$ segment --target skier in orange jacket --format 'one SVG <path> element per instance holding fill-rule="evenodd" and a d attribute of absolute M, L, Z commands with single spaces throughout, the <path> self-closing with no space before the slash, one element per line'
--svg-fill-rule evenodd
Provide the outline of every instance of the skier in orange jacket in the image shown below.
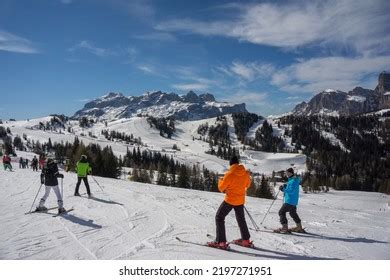
<path fill-rule="evenodd" d="M 230 168 L 224 175 L 224 177 L 219 179 L 218 186 L 219 191 L 225 193 L 225 197 L 216 214 L 215 220 L 216 222 L 216 241 L 206 243 L 208 246 L 223 249 L 227 249 L 228 247 L 225 230 L 225 218 L 233 208 L 234 209 L 237 222 L 239 226 L 241 234 L 241 239 L 235 240 L 231 243 L 247 247 L 253 246 L 250 240 L 250 234 L 245 219 L 244 207 L 246 190 L 250 185 L 251 181 L 249 173 L 244 166 L 240 164 L 237 156 L 233 156 L 230 161 Z"/>

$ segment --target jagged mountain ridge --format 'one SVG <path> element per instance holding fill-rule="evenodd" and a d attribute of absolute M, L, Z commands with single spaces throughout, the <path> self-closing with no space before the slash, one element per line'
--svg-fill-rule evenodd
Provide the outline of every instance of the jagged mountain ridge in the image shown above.
<path fill-rule="evenodd" d="M 173 117 L 179 120 L 195 120 L 209 118 L 232 113 L 243 112 L 247 112 L 245 103 L 238 104 L 234 104 L 223 102 L 217 102 L 212 94 L 208 93 L 197 95 L 195 92 L 191 91 L 184 95 L 179 95 L 175 93 L 166 93 L 159 91 L 155 91 L 139 96 L 131 96 L 127 97 L 120 93 L 110 93 L 85 104 L 84 108 L 76 112 L 73 118 L 79 118 L 84 116 L 102 119 L 116 119 L 130 117 L 136 114 L 149 115 L 157 117 Z"/>
<path fill-rule="evenodd" d="M 352 115 L 366 113 L 376 111 L 383 109 L 390 109 L 390 73 L 383 72 L 379 75 L 377 87 L 373 90 L 360 87 L 356 87 L 352 90 L 348 92 L 339 91 L 339 90 L 328 89 L 317 94 L 308 102 L 303 102 L 299 104 L 293 109 L 292 113 L 296 115 L 319 115 L 323 114 L 328 115 Z"/>

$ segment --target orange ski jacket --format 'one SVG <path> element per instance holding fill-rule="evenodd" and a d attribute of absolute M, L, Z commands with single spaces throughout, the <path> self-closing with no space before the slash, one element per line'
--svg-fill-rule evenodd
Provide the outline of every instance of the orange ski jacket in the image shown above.
<path fill-rule="evenodd" d="M 251 182 L 250 176 L 248 172 L 243 165 L 237 164 L 232 164 L 229 169 L 224 175 L 224 177 L 219 179 L 218 183 L 218 187 L 219 191 L 225 193 L 225 202 L 231 205 L 236 206 L 245 204 L 245 199 L 246 189 L 250 186 Z"/>

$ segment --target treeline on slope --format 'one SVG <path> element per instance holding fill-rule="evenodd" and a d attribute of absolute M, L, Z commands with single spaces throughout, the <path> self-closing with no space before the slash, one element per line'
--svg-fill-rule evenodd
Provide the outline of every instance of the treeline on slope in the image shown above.
<path fill-rule="evenodd" d="M 156 118 L 152 116 L 148 116 L 147 119 L 147 121 L 152 129 L 153 125 L 156 129 L 160 131 L 160 135 L 164 137 L 166 137 L 170 139 L 175 131 L 175 125 L 174 120 L 172 117 L 164 118 Z"/>
<path fill-rule="evenodd" d="M 216 124 L 209 126 L 209 123 L 202 124 L 198 127 L 197 132 L 202 136 L 201 139 L 209 144 L 209 149 L 206 153 L 219 157 L 226 160 L 230 159 L 233 155 L 237 155 L 239 158 L 239 152 L 236 148 L 231 146 L 230 136 L 228 131 L 228 127 L 227 120 L 226 116 L 220 116 L 216 118 Z"/>
<path fill-rule="evenodd" d="M 118 178 L 121 174 L 122 167 L 132 168 L 130 179 L 137 182 L 148 183 L 190 189 L 206 191 L 218 192 L 218 174 L 209 170 L 203 166 L 201 169 L 198 165 L 186 165 L 174 160 L 173 158 L 159 152 L 146 150 L 141 151 L 139 147 L 127 150 L 125 156 L 116 157 L 109 145 L 102 149 L 99 144 L 91 143 L 87 146 L 76 136 L 73 143 L 65 142 L 57 143 L 50 140 L 42 144 L 38 141 L 29 141 L 24 146 L 22 140 L 23 150 L 30 150 L 35 153 L 41 155 L 50 155 L 60 162 L 64 163 L 66 171 L 74 171 L 77 162 L 83 154 L 87 155 L 93 171 L 93 175 L 111 178 Z M 262 176 L 261 179 L 255 177 L 248 192 L 248 196 L 267 198 L 273 198 L 273 191 L 269 184 L 269 179 Z M 9 146 L 9 150 L 16 155 L 12 143 L 12 138 L 7 134 L 11 131 L 0 126 L 0 138 L 9 137 L 10 141 Z"/>
<path fill-rule="evenodd" d="M 2 146 L 3 146 L 1 150 L 0 148 L 0 156 L 2 156 L 4 150 L 4 153 L 9 154 L 15 154 L 15 152 L 12 143 L 12 135 L 11 131 L 9 127 L 5 128 L 2 126 L 0 126 L 0 139 L 1 139 L 3 143 Z"/>
<path fill-rule="evenodd" d="M 80 118 L 79 119 L 79 126 L 83 128 L 87 128 L 93 126 L 93 124 L 96 122 L 92 119 L 88 119 L 88 118 L 84 116 Z"/>
<path fill-rule="evenodd" d="M 61 130 L 65 130 L 65 123 L 70 119 L 64 115 L 60 115 L 54 114 L 49 116 L 51 116 L 51 117 L 49 121 L 45 122 L 40 122 L 34 127 L 33 128 L 45 131 L 57 131 L 61 132 Z"/>
<path fill-rule="evenodd" d="M 256 130 L 255 137 L 254 139 L 246 139 L 244 143 L 253 149 L 257 151 L 270 152 L 289 152 L 285 148 L 285 143 L 282 138 L 273 135 L 273 129 L 272 124 L 269 124 L 265 119 L 262 126 Z"/>
<path fill-rule="evenodd" d="M 112 141 L 115 139 L 118 140 L 120 140 L 127 144 L 137 144 L 142 145 L 142 141 L 141 137 L 135 138 L 131 132 L 131 134 L 127 134 L 124 132 L 120 132 L 113 130 L 112 130 L 105 129 L 101 130 L 101 133 L 107 140 Z"/>
<path fill-rule="evenodd" d="M 305 117 L 293 116 L 292 115 L 281 118 L 281 123 L 291 125 L 291 130 L 286 130 L 285 133 L 292 137 L 292 141 L 298 148 L 302 148 L 307 157 L 307 165 L 309 172 L 303 176 L 303 186 L 309 186 L 313 187 L 324 186 L 329 186 L 341 190 L 350 190 L 373 191 L 386 193 L 390 193 L 390 119 L 381 120 L 376 116 L 360 116 L 338 117 L 313 116 Z M 344 148 L 333 144 L 321 135 L 320 131 L 325 131 L 334 134 L 342 143 Z"/>
<path fill-rule="evenodd" d="M 255 114 L 246 112 L 242 112 L 240 113 L 233 113 L 232 116 L 233 121 L 235 130 L 237 137 L 240 142 L 244 143 L 245 141 L 246 136 L 251 126 L 263 118 Z"/>
<path fill-rule="evenodd" d="M 152 183 L 162 185 L 184 188 L 211 191 L 217 191 L 217 174 L 205 168 L 200 169 L 196 165 L 188 166 L 181 163 L 158 152 L 145 150 L 141 151 L 139 147 L 133 149 L 132 151 L 128 149 L 124 157 L 116 157 L 109 146 L 102 149 L 98 144 L 91 143 L 87 146 L 76 137 L 73 143 L 56 143 L 52 144 L 49 138 L 49 142 L 42 144 L 35 142 L 33 147 L 33 152 L 40 154 L 53 154 L 57 160 L 65 162 L 67 170 L 73 171 L 77 162 L 84 153 L 87 156 L 92 166 L 93 175 L 112 178 L 118 178 L 121 174 L 122 167 L 128 167 L 132 169 L 130 178 L 134 181 L 146 183 Z"/>

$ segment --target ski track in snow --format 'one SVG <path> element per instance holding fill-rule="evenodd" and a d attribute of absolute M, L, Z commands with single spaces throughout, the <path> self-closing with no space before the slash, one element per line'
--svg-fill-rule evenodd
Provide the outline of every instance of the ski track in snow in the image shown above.
<path fill-rule="evenodd" d="M 175 238 L 203 243 L 209 240 L 205 234 L 215 234 L 215 214 L 223 198 L 223 194 L 188 190 L 95 177 L 100 184 L 105 186 L 103 193 L 92 179 L 90 183 L 93 199 L 72 196 L 77 179 L 75 173 L 64 173 L 64 207 L 76 209 L 67 215 L 53 218 L 51 214 L 39 213 L 24 215 L 29 209 L 39 187 L 39 172 L 34 173 L 31 169 L 20 169 L 15 165 L 15 172 L 0 170 L 0 205 L 2 212 L 0 219 L 0 259 L 265 259 L 390 259 L 390 212 L 388 208 L 389 196 L 376 193 L 350 192 L 345 191 L 314 194 L 301 194 L 300 204 L 298 210 L 303 224 L 312 235 L 280 235 L 271 233 L 251 231 L 251 236 L 259 250 L 235 247 L 240 252 L 229 252 L 178 242 Z M 247 198 L 246 207 L 259 225 L 272 201 L 263 199 Z M 280 195 L 263 224 L 268 227 L 279 227 L 278 211 L 282 203 Z M 232 210 L 226 219 L 227 238 L 231 240 L 239 237 L 239 230 Z M 55 195 L 52 191 L 45 206 L 50 207 L 57 205 Z M 248 227 L 253 227 L 249 218 L 247 218 Z M 81 185 L 80 193 L 85 192 L 85 187 Z M 42 188 L 35 205 L 43 194 Z M 55 213 L 55 209 L 48 212 Z"/>

